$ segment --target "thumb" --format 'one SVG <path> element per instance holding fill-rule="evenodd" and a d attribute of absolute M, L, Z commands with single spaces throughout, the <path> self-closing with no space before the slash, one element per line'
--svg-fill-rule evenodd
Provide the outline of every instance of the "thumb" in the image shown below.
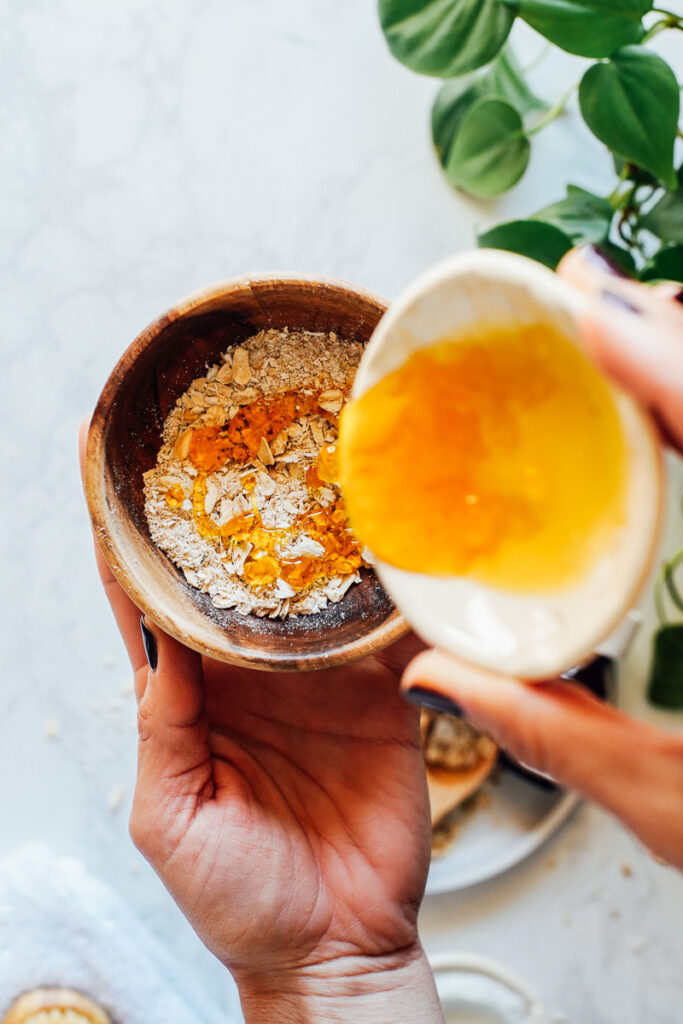
<path fill-rule="evenodd" d="M 138 717 L 139 742 L 138 751 L 138 773 L 130 827 L 133 840 L 145 855 L 156 859 L 161 852 L 158 845 L 172 843 L 181 836 L 212 785 L 212 770 L 208 739 L 209 727 L 204 711 L 204 687 L 201 655 L 174 640 L 143 616 L 141 626 L 149 667 L 144 689 L 139 698 Z"/>
<path fill-rule="evenodd" d="M 479 668 L 439 651 L 427 651 L 410 662 L 401 685 L 408 699 L 419 700 L 426 690 L 437 694 L 437 701 L 452 700 L 475 726 L 486 732 L 516 758 L 595 801 L 617 816 L 652 849 L 667 859 L 683 864 L 683 826 L 671 823 L 681 819 L 680 808 L 683 797 L 683 744 L 681 740 L 630 718 L 600 701 L 579 685 L 562 680 L 530 684 Z"/>

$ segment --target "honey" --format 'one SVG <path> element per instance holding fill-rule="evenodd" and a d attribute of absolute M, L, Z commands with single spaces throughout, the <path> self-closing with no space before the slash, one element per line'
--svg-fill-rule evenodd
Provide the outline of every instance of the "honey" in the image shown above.
<path fill-rule="evenodd" d="M 306 474 L 306 481 L 308 486 L 312 489 L 323 487 L 326 484 L 333 484 L 338 482 L 338 470 L 336 454 L 336 445 L 328 445 L 321 448 L 315 463 L 308 467 Z"/>
<path fill-rule="evenodd" d="M 262 439 L 272 440 L 298 417 L 315 412 L 336 423 L 336 415 L 321 408 L 319 394 L 300 394 L 288 392 L 271 397 L 263 398 L 241 408 L 225 427 L 199 427 L 193 432 L 187 456 L 197 470 L 190 499 L 192 520 L 199 535 L 227 553 L 233 545 L 250 545 L 251 549 L 243 569 L 244 580 L 254 589 L 265 588 L 281 577 L 296 593 L 304 590 L 317 580 L 353 574 L 364 563 L 361 546 L 351 534 L 342 500 L 338 499 L 327 507 L 298 516 L 289 528 L 270 529 L 265 526 L 253 495 L 256 482 L 255 473 L 247 472 L 242 479 L 243 494 L 252 497 L 250 510 L 220 525 L 206 512 L 207 476 L 232 460 L 242 463 L 253 460 L 260 449 Z M 316 460 L 306 469 L 306 483 L 313 491 L 337 480 L 336 445 L 327 445 L 321 449 Z M 306 554 L 293 558 L 281 553 L 304 536 L 321 550 L 317 555 Z M 166 500 L 170 507 L 178 507 L 186 499 L 182 488 L 176 485 L 167 489 Z"/>
<path fill-rule="evenodd" d="M 185 499 L 185 495 L 182 487 L 178 484 L 174 484 L 168 488 L 165 496 L 167 504 L 172 508 L 176 508 L 182 505 L 182 504 Z"/>
<path fill-rule="evenodd" d="M 345 408 L 340 422 L 339 467 L 342 490 L 354 532 L 381 560 L 404 569 L 436 575 L 464 576 L 503 589 L 535 591 L 556 589 L 580 578 L 625 522 L 627 446 L 612 392 L 594 367 L 571 341 L 546 325 L 534 324 L 518 328 L 492 328 L 471 337 L 445 338 L 418 352 Z"/>
<path fill-rule="evenodd" d="M 232 544 L 248 544 L 252 546 L 249 556 L 244 566 L 244 578 L 252 588 L 268 586 L 280 576 L 297 593 L 319 579 L 352 574 L 364 563 L 361 546 L 350 532 L 344 507 L 341 499 L 327 508 L 300 516 L 288 528 L 270 529 L 266 527 L 253 498 L 251 510 L 219 526 L 204 510 L 206 491 L 206 476 L 202 474 L 195 477 L 192 499 L 192 516 L 197 530 L 201 536 L 227 551 Z M 314 557 L 304 555 L 293 559 L 281 555 L 280 551 L 304 535 L 322 548 L 321 555 Z"/>

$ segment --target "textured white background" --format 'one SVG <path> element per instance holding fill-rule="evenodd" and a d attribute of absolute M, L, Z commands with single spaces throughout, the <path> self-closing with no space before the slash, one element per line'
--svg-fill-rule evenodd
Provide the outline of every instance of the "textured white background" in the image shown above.
<path fill-rule="evenodd" d="M 297 269 L 339 275 L 391 296 L 430 263 L 473 242 L 474 226 L 526 213 L 559 196 L 564 180 L 607 191 L 610 163 L 571 112 L 536 140 L 529 175 L 497 206 L 470 202 L 449 191 L 433 159 L 428 136 L 428 110 L 435 84 L 406 72 L 386 52 L 370 0 L 4 0 L 0 6 L 0 323 L 2 343 L 2 549 L 2 640 L 0 670 L 0 855 L 26 839 L 45 839 L 60 853 L 74 854 L 117 889 L 219 1001 L 226 995 L 225 973 L 199 943 L 128 839 L 126 821 L 134 776 L 134 711 L 126 661 L 95 576 L 74 456 L 78 419 L 93 405 L 107 374 L 131 338 L 162 309 L 197 287 L 246 270 Z M 422 934 L 429 949 L 456 948 L 497 956 L 532 981 L 553 1011 L 578 1024 L 670 1024 L 680 1018 L 683 886 L 601 813 L 584 807 L 544 851 L 508 875 L 464 894 L 426 902 Z M 535 75 L 540 87 L 554 97 L 575 75 L 574 61 L 552 54 Z M 648 645 L 643 637 L 627 674 L 623 701 L 642 713 L 641 665 Z M 537 37 L 516 34 L 525 59 L 542 49 Z M 59 738 L 46 739 L 47 722 L 59 727 Z M 633 866 L 632 878 L 621 874 L 623 860 Z M 675 728 L 675 715 L 658 717 Z"/>

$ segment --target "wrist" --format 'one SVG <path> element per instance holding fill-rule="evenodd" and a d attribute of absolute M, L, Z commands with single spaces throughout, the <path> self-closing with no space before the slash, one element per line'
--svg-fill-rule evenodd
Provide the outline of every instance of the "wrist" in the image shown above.
<path fill-rule="evenodd" d="M 246 1024 L 310 1024 L 347 1024 L 351 1019 L 356 1024 L 437 1024 L 443 1019 L 431 970 L 419 942 L 404 949 L 380 956 L 345 956 L 296 968 L 263 973 L 237 972 L 235 977 L 239 990 Z"/>

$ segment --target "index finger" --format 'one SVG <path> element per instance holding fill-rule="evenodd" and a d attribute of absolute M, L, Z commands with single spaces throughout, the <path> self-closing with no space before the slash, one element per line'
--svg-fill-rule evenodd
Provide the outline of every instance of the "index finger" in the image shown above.
<path fill-rule="evenodd" d="M 680 815 L 680 795 L 683 785 L 683 742 L 645 723 L 630 718 L 601 701 L 577 684 L 561 680 L 538 683 L 528 683 L 468 664 L 444 652 L 433 650 L 420 654 L 406 669 L 402 684 L 404 692 L 416 688 L 414 696 L 424 701 L 425 690 L 441 699 L 443 710 L 447 701 L 455 702 L 479 730 L 487 732 L 516 758 L 601 804 L 665 859 L 680 864 L 683 850 L 683 821 Z"/>
<path fill-rule="evenodd" d="M 140 622 L 141 612 L 124 591 L 115 578 L 103 555 L 97 539 L 93 536 L 96 563 L 101 580 L 135 673 L 148 667 L 140 630 Z M 79 429 L 79 457 L 82 480 L 84 471 L 87 437 L 90 420 L 89 416 L 83 420 Z"/>

